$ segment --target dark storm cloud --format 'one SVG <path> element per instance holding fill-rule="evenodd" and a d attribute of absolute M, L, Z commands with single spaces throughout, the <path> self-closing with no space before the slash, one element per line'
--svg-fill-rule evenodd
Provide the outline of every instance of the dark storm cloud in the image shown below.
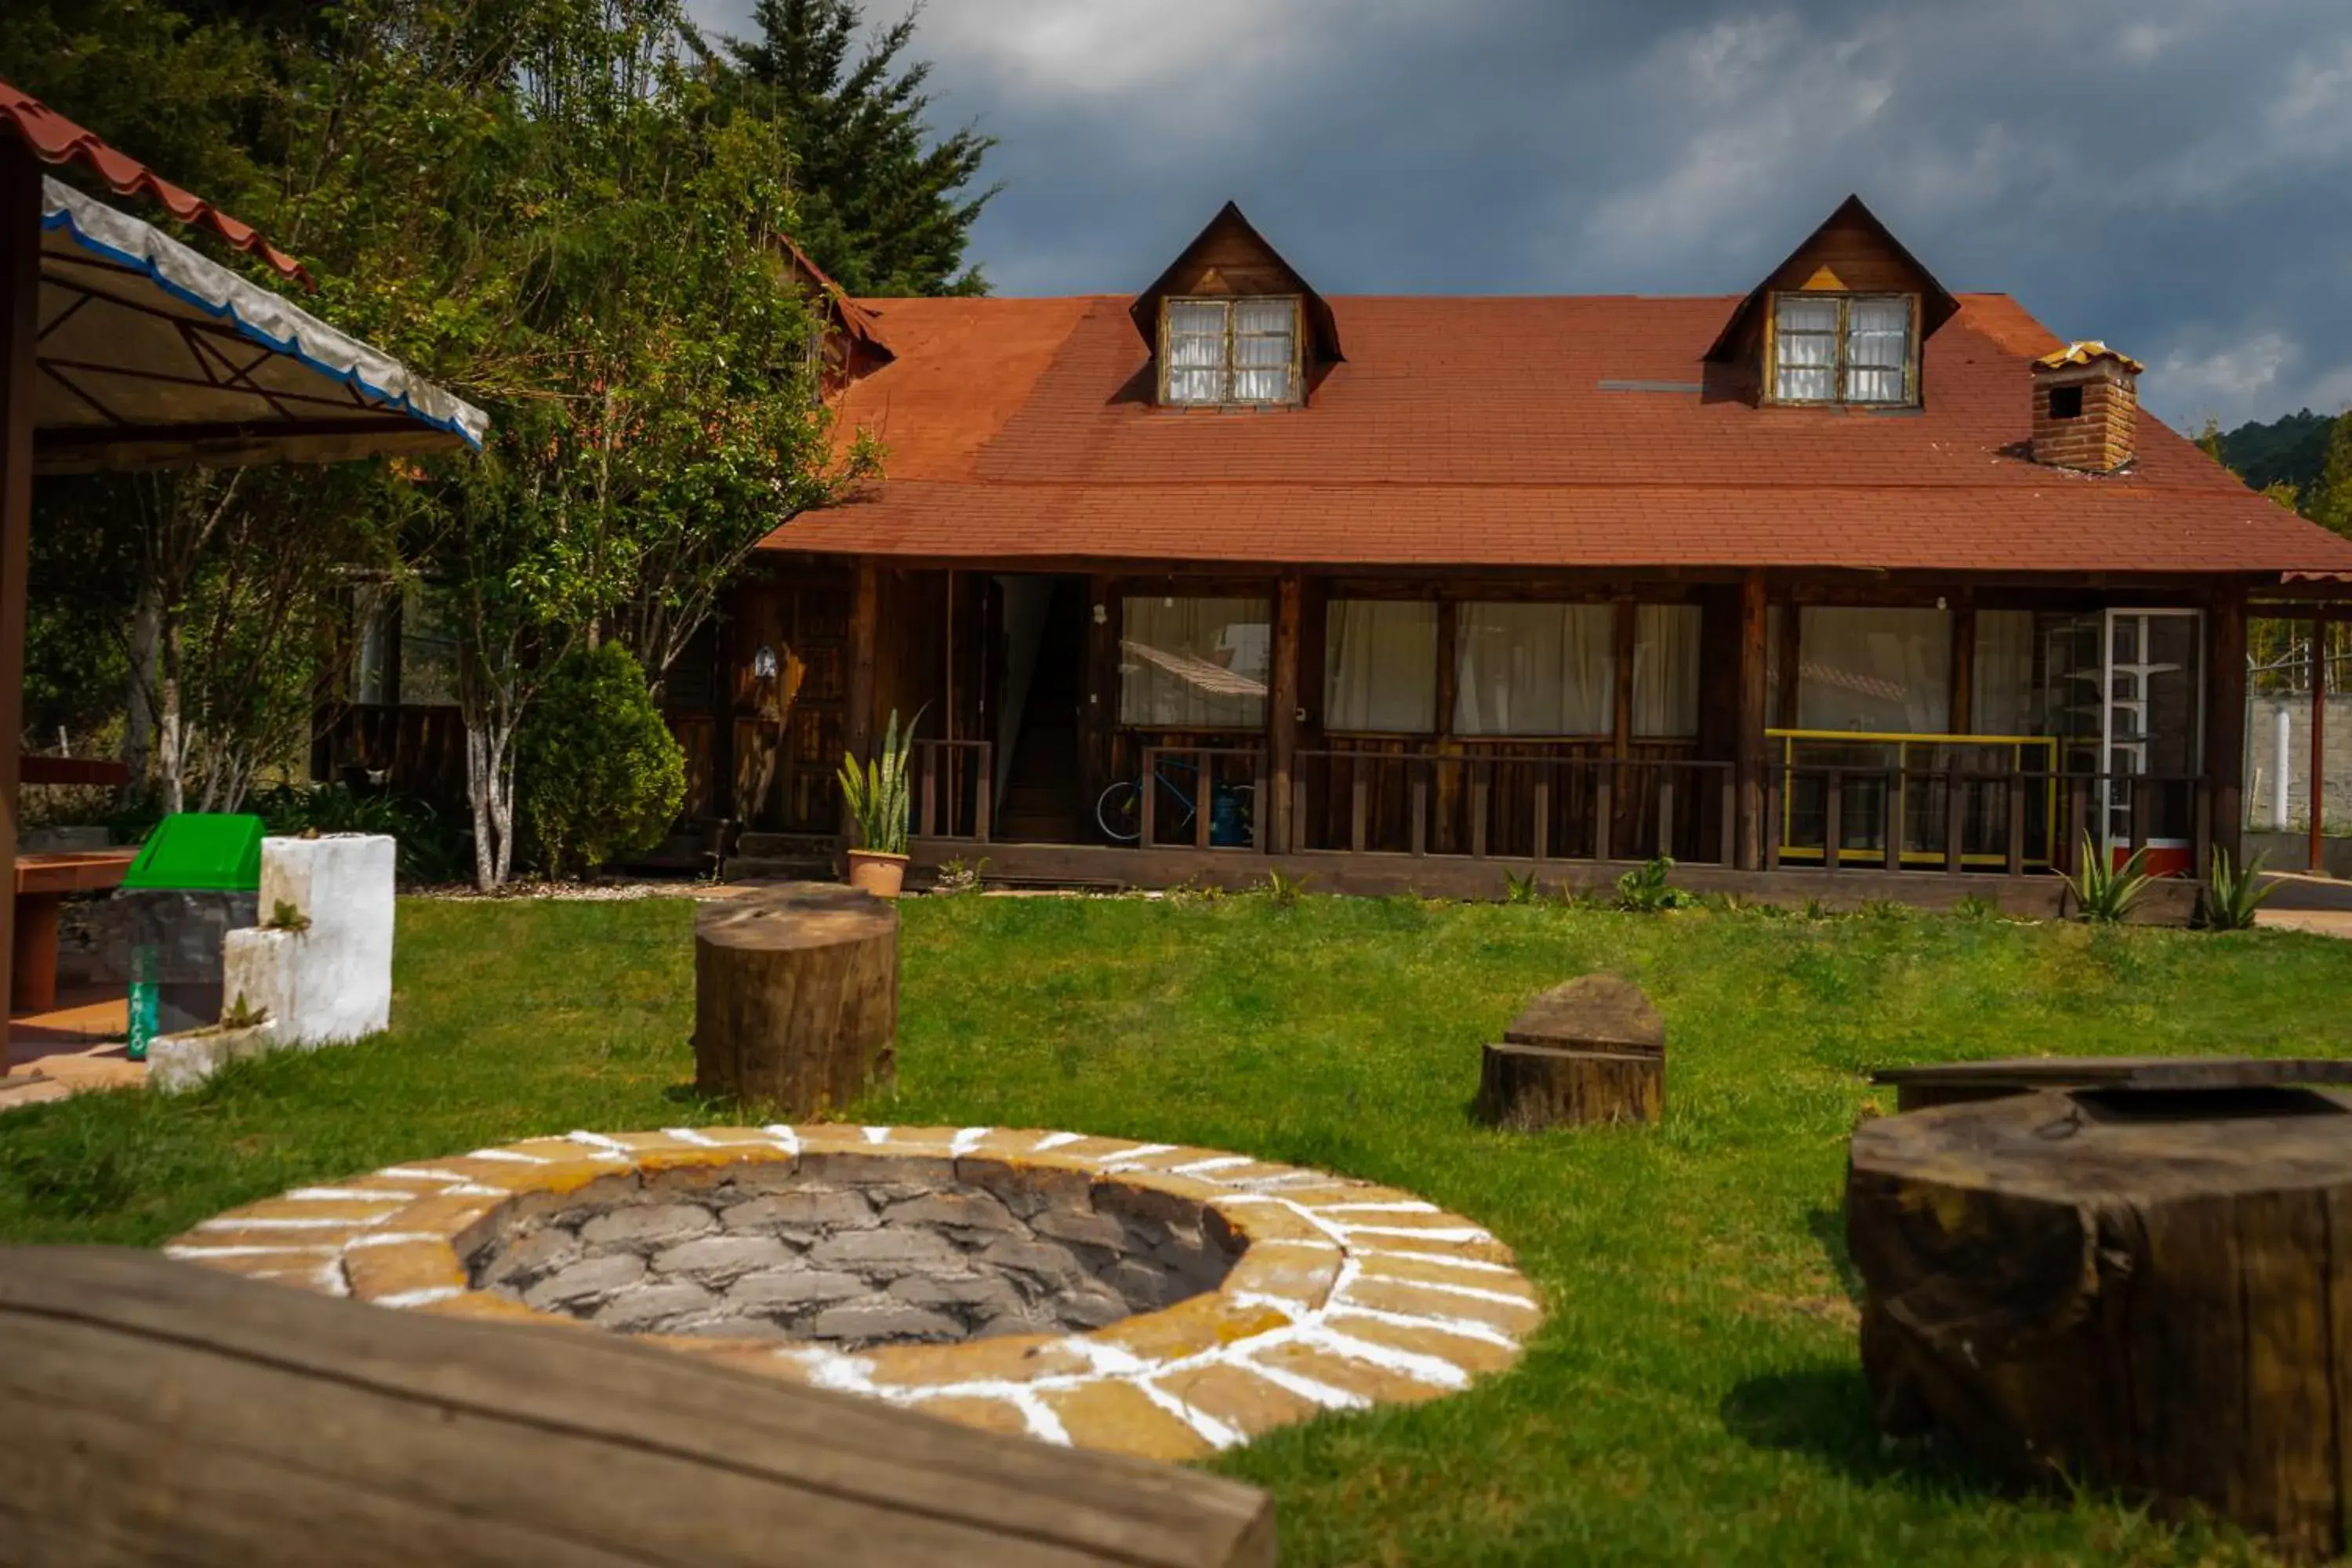
<path fill-rule="evenodd" d="M 1851 190 L 1858 191 L 1949 287 L 2011 291 L 2062 335 L 2105 337 L 2149 363 L 2145 395 L 2176 424 L 2352 403 L 2352 6 L 2342 0 L 1811 0 L 1801 5 L 1516 0 L 931 0 L 916 48 L 935 61 L 942 119 L 974 120 L 1003 140 L 990 172 L 1008 184 L 976 233 L 975 252 L 1000 293 L 1116 292 L 1139 289 L 1229 195 L 1326 291 L 1740 291 Z M 722 30 L 740 26 L 740 0 L 697 0 L 698 15 Z"/>

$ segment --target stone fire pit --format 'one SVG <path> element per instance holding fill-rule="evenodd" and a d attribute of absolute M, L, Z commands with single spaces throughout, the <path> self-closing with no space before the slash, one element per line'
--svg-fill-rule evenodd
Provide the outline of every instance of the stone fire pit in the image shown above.
<path fill-rule="evenodd" d="M 1037 1131 L 777 1126 L 536 1139 L 294 1192 L 207 1220 L 167 1247 L 173 1256 L 391 1307 L 615 1331 L 747 1369 L 914 1405 L 952 1419 L 1055 1441 L 1166 1458 L 1192 1458 L 1322 1410 L 1434 1396 L 1508 1364 L 1542 1314 L 1535 1293 L 1491 1235 L 1408 1194 L 1238 1154 Z"/>

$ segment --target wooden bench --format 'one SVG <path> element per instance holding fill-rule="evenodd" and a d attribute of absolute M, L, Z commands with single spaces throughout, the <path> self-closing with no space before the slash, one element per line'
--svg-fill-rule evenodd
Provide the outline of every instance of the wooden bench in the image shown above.
<path fill-rule="evenodd" d="M 1249 1485 L 1158 1463 L 982 1432 L 866 1399 L 798 1387 L 598 1332 L 383 1310 L 121 1248 L 0 1249 L 0 1538 L 12 1568 L 169 1563 L 205 1568 L 384 1568 L 426 1563 L 456 1568 L 693 1563 L 699 1568 L 877 1568 L 887 1563 L 947 1568 L 1262 1568 L 1276 1562 L 1271 1500 Z M 744 1353 L 742 1342 L 713 1342 L 714 1355 Z"/>
<path fill-rule="evenodd" d="M 55 1005 L 60 905 L 68 893 L 119 888 L 137 852 L 132 848 L 22 854 L 16 857 L 15 910 L 10 1007 L 14 1013 L 43 1012 Z"/>

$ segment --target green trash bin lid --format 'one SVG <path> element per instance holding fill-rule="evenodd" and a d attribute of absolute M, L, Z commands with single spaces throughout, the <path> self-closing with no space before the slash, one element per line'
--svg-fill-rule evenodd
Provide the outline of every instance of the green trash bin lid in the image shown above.
<path fill-rule="evenodd" d="M 149 836 L 123 879 L 123 888 L 169 890 L 257 891 L 264 822 L 256 815 L 183 813 L 165 817 Z"/>

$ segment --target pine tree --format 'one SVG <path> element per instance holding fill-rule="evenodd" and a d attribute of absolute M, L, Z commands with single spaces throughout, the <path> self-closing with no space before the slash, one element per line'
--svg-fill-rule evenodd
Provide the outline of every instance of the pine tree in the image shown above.
<path fill-rule="evenodd" d="M 973 295 L 986 292 L 983 278 L 963 261 L 970 227 L 996 188 L 971 189 L 983 157 L 996 142 L 967 125 L 927 146 L 928 62 L 900 63 L 915 32 L 913 14 L 875 35 L 859 52 L 853 49 L 864 19 L 860 0 L 757 0 L 753 12 L 758 38 L 730 43 L 742 77 L 736 89 L 740 107 L 774 121 L 793 157 L 798 245 L 851 294 L 871 295 Z"/>
<path fill-rule="evenodd" d="M 2339 534 L 2352 538 L 2352 412 L 2336 417 L 2329 437 L 2325 462 L 2319 479 L 2312 488 L 2305 514 Z"/>

